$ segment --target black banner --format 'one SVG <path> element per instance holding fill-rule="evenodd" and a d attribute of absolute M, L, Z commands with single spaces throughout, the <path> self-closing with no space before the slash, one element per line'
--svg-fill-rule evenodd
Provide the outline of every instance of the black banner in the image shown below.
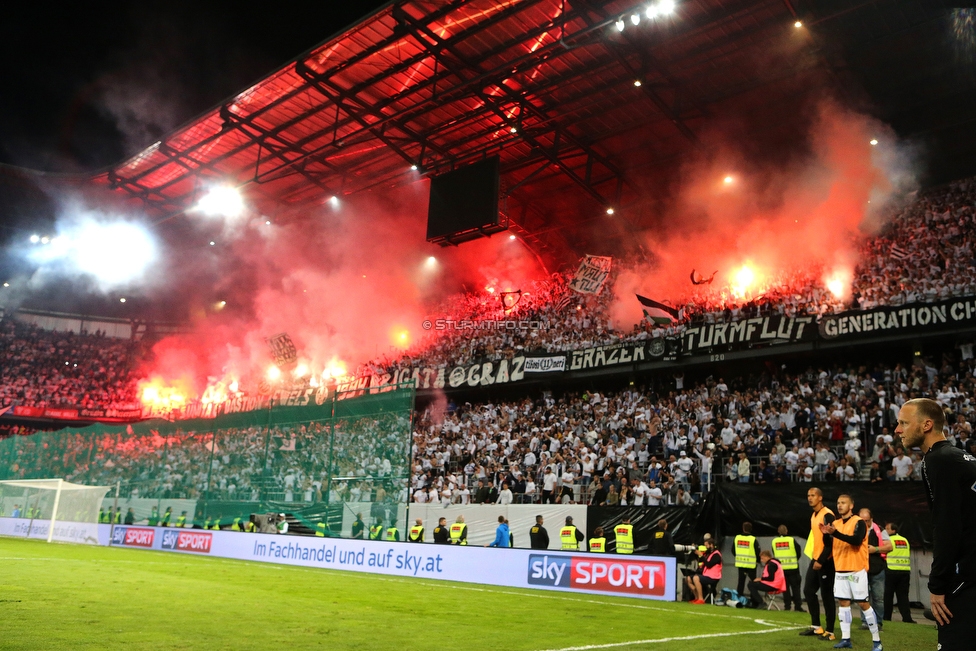
<path fill-rule="evenodd" d="M 976 325 L 976 299 L 972 298 L 946 300 L 929 304 L 917 303 L 908 305 L 881 307 L 869 310 L 852 311 L 822 317 L 819 326 L 819 332 L 822 337 L 829 340 L 853 336 L 863 336 L 873 333 L 885 334 L 918 329 L 936 329 L 962 325 Z"/>
<path fill-rule="evenodd" d="M 647 554 L 652 531 L 663 517 L 668 523 L 668 529 L 676 544 L 693 544 L 697 538 L 696 524 L 700 517 L 700 509 L 697 504 L 689 507 L 668 506 L 608 507 L 589 506 L 587 510 L 587 539 L 591 538 L 597 526 L 603 527 L 607 540 L 607 552 L 614 553 L 616 548 L 612 533 L 613 527 L 622 522 L 624 517 L 630 517 L 633 527 L 635 554 Z"/>
<path fill-rule="evenodd" d="M 816 339 L 817 333 L 813 317 L 789 317 L 778 315 L 758 317 L 729 322 L 688 327 L 682 334 L 683 345 L 682 352 L 687 355 L 704 352 L 713 347 L 756 344 L 776 344 L 791 343 Z"/>
<path fill-rule="evenodd" d="M 470 387 L 494 385 L 520 381 L 524 376 L 525 356 L 519 356 L 510 360 L 506 359 L 482 362 L 464 366 L 455 367 L 449 372 L 447 383 L 452 388 L 457 388 L 465 385 Z"/>
<path fill-rule="evenodd" d="M 579 370 L 605 367 L 620 364 L 639 362 L 644 361 L 646 356 L 645 343 L 624 343 L 601 346 L 574 351 L 570 353 L 568 370 L 572 371 Z"/>
<path fill-rule="evenodd" d="M 699 533 L 709 532 L 722 536 L 733 536 L 741 533 L 741 524 L 747 521 L 753 524 L 753 533 L 758 536 L 775 536 L 779 525 L 786 524 L 789 534 L 804 539 L 809 535 L 811 510 L 807 501 L 807 491 L 815 485 L 824 491 L 824 504 L 836 513 L 836 498 L 843 493 L 850 494 L 854 501 L 855 512 L 861 508 L 870 508 L 874 521 L 881 526 L 890 521 L 898 525 L 899 533 L 907 538 L 913 546 L 932 549 L 932 521 L 922 482 L 830 482 L 815 484 L 802 482 L 779 485 L 755 485 L 720 482 L 705 498 L 697 528 Z"/>

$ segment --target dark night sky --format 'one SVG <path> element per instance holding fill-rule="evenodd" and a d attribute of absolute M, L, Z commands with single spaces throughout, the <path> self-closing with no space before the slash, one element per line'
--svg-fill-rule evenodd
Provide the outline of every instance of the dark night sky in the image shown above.
<path fill-rule="evenodd" d="M 66 3 L 53 5 L 37 2 L 18 5 L 16 15 L 0 22 L 0 165 L 0 218 L 0 280 L 32 273 L 18 255 L 7 255 L 4 246 L 16 247 L 32 233 L 51 233 L 53 221 L 61 207 L 55 203 L 62 182 L 7 167 L 14 166 L 51 173 L 89 173 L 118 162 L 144 149 L 168 132 L 257 81 L 387 3 L 378 0 L 330 1 L 317 3 L 197 2 Z M 87 297 L 72 283 L 59 283 L 27 301 L 36 307 L 112 315 L 121 309 L 118 302 L 94 295 Z"/>
<path fill-rule="evenodd" d="M 0 76 L 4 88 L 0 111 L 0 162 L 52 172 L 92 171 L 118 161 L 148 146 L 162 135 L 243 88 L 382 5 L 378 0 L 332 1 L 316 3 L 199 2 L 77 3 L 50 4 L 37 2 L 19 4 L 15 17 L 0 21 Z"/>

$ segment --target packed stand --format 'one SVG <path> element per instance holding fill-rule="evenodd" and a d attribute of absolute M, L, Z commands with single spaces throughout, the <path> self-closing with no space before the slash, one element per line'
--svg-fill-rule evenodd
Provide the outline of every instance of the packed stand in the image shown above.
<path fill-rule="evenodd" d="M 335 479 L 329 501 L 372 501 L 377 490 L 393 491 L 407 473 L 408 436 L 409 424 L 403 416 L 388 414 L 335 423 L 335 448 L 330 450 L 331 428 L 328 423 L 317 422 L 283 427 L 249 427 L 218 429 L 215 437 L 209 431 L 137 434 L 109 433 L 102 434 L 54 433 L 40 437 L 14 437 L 4 448 L 10 456 L 0 458 L 9 470 L 7 478 L 65 477 L 67 481 L 96 485 L 113 485 L 120 480 L 125 497 L 179 498 L 253 501 L 320 502 L 328 485 L 330 458 Z M 405 486 L 399 495 L 390 496 L 406 502 Z"/>
<path fill-rule="evenodd" d="M 438 309 L 434 317 L 460 322 L 538 321 L 543 327 L 518 329 L 449 329 L 431 331 L 421 342 L 401 355 L 380 357 L 360 367 L 358 375 L 388 372 L 398 368 L 435 367 L 464 364 L 475 360 L 509 358 L 520 352 L 560 352 L 604 344 L 680 334 L 686 326 L 777 314 L 788 316 L 820 316 L 850 310 L 976 295 L 976 263 L 973 252 L 976 241 L 976 177 L 919 193 L 907 206 L 892 216 L 881 234 L 865 241 L 860 248 L 860 265 L 855 269 L 851 297 L 843 300 L 825 287 L 823 269 L 785 272 L 752 289 L 748 296 L 738 295 L 732 287 L 715 282 L 689 286 L 686 294 L 667 297 L 681 310 L 677 321 L 666 327 L 645 322 L 615 327 L 608 311 L 613 297 L 613 273 L 598 296 L 579 295 L 567 287 L 575 272 L 557 273 L 545 281 L 530 283 L 518 297 L 503 295 L 494 282 L 481 291 L 454 296 Z"/>
<path fill-rule="evenodd" d="M 932 364 L 854 369 L 838 368 L 725 380 L 718 378 L 687 388 L 662 387 L 632 388 L 614 393 L 591 392 L 510 402 L 457 405 L 442 414 L 432 407 L 417 415 L 413 449 L 412 500 L 417 502 L 490 503 L 576 502 L 603 505 L 690 505 L 716 482 L 729 481 L 762 484 L 821 481 L 908 481 L 920 478 L 918 453 L 902 449 L 893 435 L 899 407 L 908 399 L 925 395 L 937 398 L 951 411 L 949 438 L 958 446 L 976 453 L 971 430 L 976 418 L 973 359 L 946 358 L 937 369 Z"/>
<path fill-rule="evenodd" d="M 107 337 L 102 333 L 80 334 L 45 330 L 33 325 L 5 318 L 0 320 L 0 408 L 20 405 L 44 408 L 117 409 L 138 408 L 136 384 L 130 365 L 134 351 L 131 342 Z"/>

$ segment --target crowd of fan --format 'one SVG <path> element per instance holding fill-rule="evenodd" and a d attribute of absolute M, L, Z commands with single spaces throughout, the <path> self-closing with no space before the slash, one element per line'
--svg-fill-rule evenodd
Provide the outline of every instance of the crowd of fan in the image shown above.
<path fill-rule="evenodd" d="M 386 372 L 405 367 L 440 367 L 484 359 L 510 358 L 521 352 L 560 352 L 620 341 L 679 334 L 688 323 L 729 320 L 769 313 L 820 315 L 858 307 L 868 308 L 976 294 L 976 263 L 972 254 L 976 236 L 976 179 L 966 179 L 921 193 L 889 220 L 882 235 L 864 241 L 852 285 L 853 297 L 846 303 L 825 288 L 820 270 L 787 273 L 769 283 L 760 297 L 742 298 L 717 283 L 691 286 L 687 295 L 671 297 L 684 313 L 670 326 L 655 326 L 647 322 L 616 328 L 610 316 L 613 274 L 597 296 L 577 294 L 568 287 L 574 273 L 560 273 L 515 289 L 493 281 L 481 291 L 452 295 L 437 313 L 446 327 L 434 330 L 406 354 L 378 358 L 359 367 L 358 375 Z M 4 318 L 0 322 L 0 407 L 24 405 L 45 408 L 131 408 L 139 406 L 133 371 L 132 344 L 102 336 L 49 331 Z M 450 324 L 463 321 L 481 324 L 518 323 L 518 327 L 457 328 Z"/>
<path fill-rule="evenodd" d="M 643 387 L 608 393 L 589 392 L 531 400 L 458 406 L 442 415 L 432 408 L 418 415 L 414 438 L 413 500 L 419 502 L 578 502 L 613 505 L 692 504 L 697 494 L 719 481 L 763 483 L 866 480 L 898 481 L 919 479 L 918 453 L 902 449 L 893 435 L 898 409 L 909 398 L 932 395 L 951 411 L 949 436 L 958 446 L 976 452 L 971 430 L 976 418 L 974 360 L 946 357 L 938 368 L 922 363 L 911 366 L 811 369 L 796 375 L 784 373 L 750 378 L 712 379 L 689 388 Z"/>
<path fill-rule="evenodd" d="M 0 463 L 11 470 L 5 478 L 25 479 L 63 476 L 69 481 L 93 485 L 112 485 L 121 480 L 123 496 L 174 499 L 267 500 L 303 502 L 321 501 L 331 459 L 333 477 L 343 478 L 332 486 L 331 501 L 371 501 L 408 474 L 409 422 L 402 416 L 388 414 L 335 423 L 334 449 L 330 450 L 332 431 L 330 424 L 317 421 L 288 427 L 248 427 L 217 429 L 215 438 L 211 432 L 135 433 L 57 433 L 7 439 L 0 446 Z M 403 481 L 402 495 L 394 496 L 407 500 Z"/>
<path fill-rule="evenodd" d="M 554 274 L 547 281 L 534 283 L 516 298 L 489 284 L 484 290 L 455 296 L 442 306 L 436 317 L 458 322 L 538 321 L 542 328 L 506 329 L 446 329 L 433 332 L 405 354 L 378 358 L 361 367 L 360 375 L 409 367 L 460 365 L 482 358 L 496 359 L 527 351 L 559 352 L 614 342 L 680 334 L 687 324 L 720 322 L 769 314 L 820 316 L 847 310 L 976 295 L 976 260 L 972 254 L 976 243 L 976 178 L 962 180 L 918 194 L 900 211 L 890 217 L 882 233 L 861 243 L 860 264 L 855 268 L 851 297 L 843 300 L 825 287 L 823 269 L 785 272 L 769 280 L 749 296 L 742 296 L 718 281 L 695 286 L 689 282 L 687 293 L 668 297 L 682 311 L 676 323 L 659 327 L 647 322 L 615 326 L 610 316 L 613 274 L 597 297 L 578 294 L 567 287 L 575 272 Z"/>
<path fill-rule="evenodd" d="M 127 341 L 105 337 L 102 333 L 80 334 L 45 330 L 33 325 L 5 318 L 0 320 L 0 407 L 23 405 L 42 408 L 129 409 L 138 405 L 135 383 L 131 370 L 132 344 Z"/>

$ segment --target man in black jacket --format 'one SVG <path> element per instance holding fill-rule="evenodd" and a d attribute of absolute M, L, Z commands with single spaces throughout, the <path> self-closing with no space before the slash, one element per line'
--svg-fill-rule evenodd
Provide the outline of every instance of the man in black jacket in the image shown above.
<path fill-rule="evenodd" d="M 934 550 L 928 585 L 932 613 L 939 625 L 938 640 L 941 651 L 953 651 L 972 648 L 976 632 L 976 547 L 972 544 L 976 536 L 976 458 L 952 446 L 944 437 L 945 417 L 942 407 L 935 400 L 920 398 L 905 402 L 899 413 L 896 433 L 907 448 L 920 447 L 923 453 L 922 473 L 934 522 Z"/>
<path fill-rule="evenodd" d="M 543 526 L 543 516 L 537 515 L 535 524 L 530 530 L 530 545 L 532 549 L 536 550 L 549 548 L 549 537 L 547 531 Z"/>
<path fill-rule="evenodd" d="M 668 530 L 668 522 L 663 518 L 658 521 L 657 525 L 650 533 L 650 540 L 648 548 L 648 553 L 653 556 L 666 556 L 670 557 L 675 555 L 674 542 L 672 536 Z"/>
<path fill-rule="evenodd" d="M 438 520 L 438 523 L 433 532 L 433 542 L 436 544 L 450 544 L 450 539 L 449 528 L 446 522 L 446 518 L 442 517 Z"/>

